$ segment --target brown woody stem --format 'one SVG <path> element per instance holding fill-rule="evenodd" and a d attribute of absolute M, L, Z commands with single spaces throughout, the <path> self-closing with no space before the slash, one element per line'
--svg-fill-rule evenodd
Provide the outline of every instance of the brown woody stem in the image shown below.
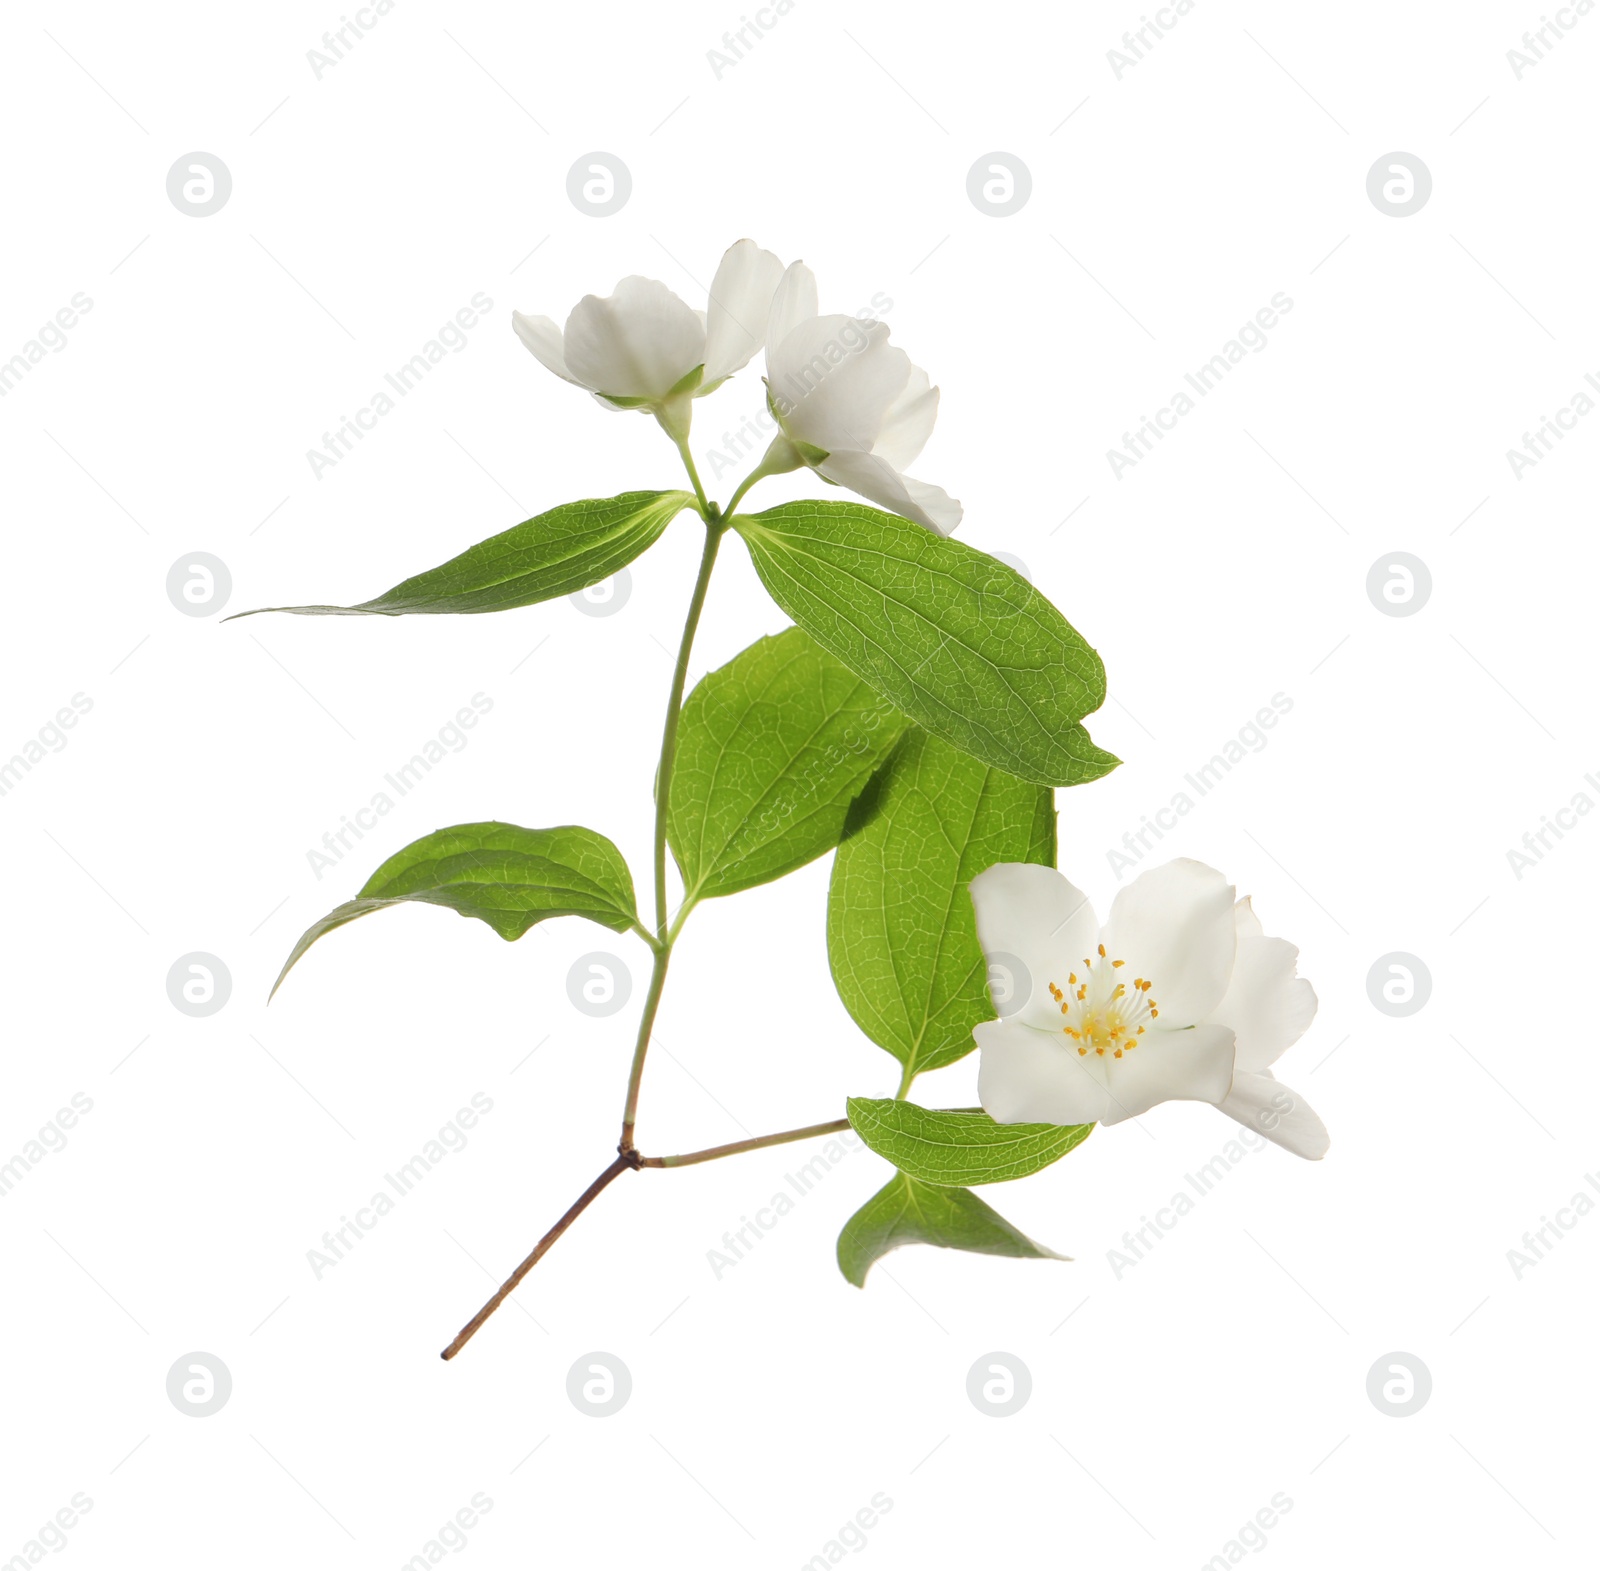
<path fill-rule="evenodd" d="M 850 1129 L 849 1119 L 840 1119 L 682 1154 L 647 1158 L 631 1147 L 621 1151 L 614 1161 L 599 1175 L 552 1228 L 541 1239 L 534 1249 L 440 1355 L 446 1361 L 455 1356 L 585 1209 L 625 1170 L 641 1168 L 677 1168 Z"/>
<path fill-rule="evenodd" d="M 506 1281 L 463 1328 L 440 1356 L 444 1361 L 454 1357 L 584 1210 L 623 1172 L 641 1165 L 636 1150 L 621 1153 L 594 1181 L 545 1235 Z"/>

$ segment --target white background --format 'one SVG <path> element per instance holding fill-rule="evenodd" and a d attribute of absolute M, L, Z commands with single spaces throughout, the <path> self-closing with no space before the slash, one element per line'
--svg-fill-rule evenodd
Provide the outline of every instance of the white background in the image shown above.
<path fill-rule="evenodd" d="M 802 1567 L 878 1492 L 894 1502 L 856 1553 L 883 1567 L 1017 1562 L 1200 1566 L 1279 1492 L 1293 1504 L 1247 1558 L 1311 1569 L 1424 1554 L 1458 1567 L 1586 1564 L 1597 1219 L 1583 1218 L 1519 1279 L 1506 1255 L 1594 1171 L 1593 890 L 1600 826 L 1586 817 L 1518 880 L 1506 855 L 1600 768 L 1592 701 L 1596 416 L 1518 480 L 1505 453 L 1596 375 L 1592 105 L 1600 19 L 1587 15 L 1519 81 L 1507 59 L 1537 6 L 1294 8 L 1203 0 L 1119 80 L 1107 58 L 1138 8 L 798 4 L 719 79 L 709 61 L 738 6 L 448 7 L 403 0 L 319 80 L 307 59 L 338 7 L 8 7 L 1 358 L 83 290 L 94 307 L 0 404 L 7 588 L 0 754 L 10 756 L 80 692 L 93 709 L 0 803 L 8 930 L 0 1160 L 81 1092 L 94 1109 L 0 1204 L 6 1357 L 0 1381 L 0 1558 L 17 1554 L 77 1491 L 94 1501 L 56 1553 L 79 1565 L 399 1567 L 478 1491 L 494 1502 L 458 1552 L 476 1566 Z M 1158 848 L 1220 865 L 1301 955 L 1322 1009 L 1280 1070 L 1333 1131 L 1324 1163 L 1253 1154 L 1119 1279 L 1107 1256 L 1232 1135 L 1210 1108 L 1172 1103 L 987 1199 L 1073 1265 L 902 1250 L 856 1292 L 833 1265 L 838 1227 L 888 1175 L 874 1155 L 851 1155 L 720 1281 L 706 1257 L 812 1153 L 798 1145 L 678 1173 L 625 1175 L 456 1362 L 437 1351 L 612 1153 L 635 1012 L 590 1020 L 566 998 L 573 960 L 611 949 L 644 981 L 643 946 L 574 921 L 541 926 L 514 947 L 437 909 L 392 912 L 326 939 L 264 1006 L 292 939 L 407 840 L 454 821 L 585 822 L 613 837 L 648 884 L 650 770 L 697 543 L 689 514 L 635 567 L 628 604 L 599 619 L 562 602 L 498 616 L 398 620 L 183 617 L 166 598 L 167 569 L 200 550 L 232 570 L 229 607 L 361 599 L 548 505 L 678 480 L 673 452 L 650 420 L 607 414 L 536 365 L 509 330 L 512 307 L 556 316 L 632 271 L 662 278 L 696 305 L 724 246 L 743 234 L 818 271 L 825 309 L 852 311 L 883 291 L 894 336 L 944 389 L 939 426 L 916 471 L 965 501 L 964 540 L 1018 557 L 1105 657 L 1112 697 L 1090 727 L 1124 767 L 1060 798 L 1062 867 L 1104 906 L 1118 883 L 1107 855 L 1278 692 L 1287 718 Z M 889 1095 L 897 1068 L 848 1021 L 825 966 L 826 864 L 697 913 L 678 952 L 644 1089 L 642 1146 L 677 1151 L 839 1115 L 845 1094 Z M 319 1281 L 306 1255 L 477 1092 L 494 1103 L 469 1140 Z M 1105 455 L 1279 291 L 1294 301 L 1266 343 L 1120 480 Z M 480 290 L 494 306 L 430 378 L 320 480 L 304 456 Z M 468 742 L 320 879 L 306 855 L 477 692 L 493 702 Z M 695 678 L 783 620 L 730 540 L 694 658 Z M 1367 970 L 1392 950 L 1420 956 L 1433 977 L 1426 1008 L 1393 1020 L 1368 1001 Z M 1428 564 L 1432 598 L 1412 617 L 1381 615 L 1365 592 L 1369 567 L 1399 550 Z M 205 1020 L 168 1003 L 167 969 L 192 950 L 225 960 L 233 997 Z M 594 149 L 628 164 L 632 200 L 603 220 L 567 200 L 566 171 Z M 633 1398 L 604 1420 L 568 1401 L 567 1369 L 595 1349 L 627 1363 Z M 1401 220 L 1368 200 L 1368 168 L 1399 149 L 1432 170 L 1432 200 Z M 194 149 L 227 163 L 232 198 L 203 220 L 168 201 L 167 170 Z M 193 1350 L 229 1366 L 232 1399 L 204 1420 L 174 1409 L 166 1371 Z M 967 1370 L 995 1350 L 1032 1370 L 1029 1405 L 999 1420 L 968 1401 Z M 967 170 L 998 149 L 1029 166 L 1029 204 L 997 219 L 968 200 Z M 1397 1419 L 1368 1400 L 1368 1369 L 1398 1350 L 1432 1371 L 1429 1404 Z M 697 412 L 702 456 L 760 403 L 756 366 Z M 972 1059 L 918 1084 L 930 1106 L 972 1103 Z"/>

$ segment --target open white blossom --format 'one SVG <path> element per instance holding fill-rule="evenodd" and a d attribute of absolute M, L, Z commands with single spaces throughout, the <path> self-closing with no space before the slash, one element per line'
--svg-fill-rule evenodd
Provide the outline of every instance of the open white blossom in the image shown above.
<path fill-rule="evenodd" d="M 1144 873 L 1117 894 L 1103 929 L 1086 897 L 1055 869 L 1032 864 L 998 864 L 972 880 L 979 941 L 989 961 L 1023 968 L 1032 984 L 1023 1003 L 1008 1017 L 974 1027 L 980 1052 L 979 1101 L 998 1123 L 1115 1124 L 1168 1100 L 1202 1100 L 1287 1149 L 1311 1160 L 1323 1157 L 1330 1141 L 1322 1122 L 1301 1098 L 1275 1079 L 1269 1066 L 1307 1030 L 1318 1005 L 1310 983 L 1295 976 L 1297 949 L 1284 940 L 1265 936 L 1248 899 L 1238 900 L 1221 872 L 1182 858 Z"/>
<path fill-rule="evenodd" d="M 912 365 L 905 352 L 889 344 L 889 328 L 881 322 L 844 315 L 819 315 L 816 280 L 811 271 L 798 261 L 785 272 L 774 296 L 766 332 L 766 367 L 770 404 L 781 429 L 762 464 L 763 473 L 777 473 L 807 464 L 823 477 L 942 534 L 949 534 L 961 520 L 962 506 L 942 489 L 903 473 L 924 448 L 936 420 L 939 396 L 925 372 Z"/>
<path fill-rule="evenodd" d="M 564 330 L 548 317 L 513 313 L 513 327 L 524 344 L 551 372 L 591 392 L 605 407 L 653 413 L 670 435 L 680 442 L 688 432 L 690 400 L 708 393 L 748 363 L 763 342 L 773 296 L 785 270 L 780 259 L 745 238 L 727 250 L 712 281 L 706 312 L 694 310 L 663 283 L 635 275 L 622 279 L 610 297 L 585 296 L 569 315 Z"/>

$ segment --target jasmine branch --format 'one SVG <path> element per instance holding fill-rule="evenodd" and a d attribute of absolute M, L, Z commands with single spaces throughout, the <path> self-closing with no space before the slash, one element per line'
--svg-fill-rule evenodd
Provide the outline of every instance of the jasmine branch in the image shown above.
<path fill-rule="evenodd" d="M 535 1246 L 531 1252 L 440 1355 L 447 1362 L 457 1354 L 585 1209 L 622 1173 L 631 1169 L 682 1167 L 849 1129 L 849 1119 L 840 1119 L 682 1154 L 647 1158 L 631 1147 L 621 1151 Z"/>
<path fill-rule="evenodd" d="M 664 722 L 655 791 L 654 868 L 654 932 L 637 922 L 633 927 L 652 949 L 652 973 L 642 1009 L 630 1070 L 617 1157 L 605 1168 L 442 1353 L 444 1360 L 453 1358 L 584 1210 L 623 1172 L 643 1167 L 664 1168 L 686 1166 L 849 1128 L 843 1119 L 688 1153 L 659 1157 L 642 1157 L 633 1141 L 644 1066 L 674 946 L 693 902 L 689 899 L 670 926 L 667 911 L 666 858 L 672 781 L 687 674 L 692 648 L 727 519 L 706 497 L 685 439 L 676 441 L 695 491 L 707 533 L 680 643 Z M 770 469 L 759 466 L 735 491 L 736 502 Z"/>

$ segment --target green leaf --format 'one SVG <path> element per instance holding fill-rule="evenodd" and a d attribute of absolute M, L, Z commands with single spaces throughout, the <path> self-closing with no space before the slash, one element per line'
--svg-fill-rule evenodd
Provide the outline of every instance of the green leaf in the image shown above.
<path fill-rule="evenodd" d="M 372 912 L 412 900 L 442 906 L 485 922 L 506 941 L 516 940 L 542 919 L 577 914 L 619 933 L 637 922 L 632 876 L 619 850 L 603 835 L 577 825 L 535 830 L 493 821 L 440 829 L 406 846 L 379 867 L 356 897 L 324 916 L 301 936 L 274 985 L 274 992 L 301 956 L 320 936 Z"/>
<path fill-rule="evenodd" d="M 960 1186 L 1004 1182 L 1027 1177 L 1060 1159 L 1087 1138 L 1094 1125 L 998 1124 L 981 1109 L 932 1110 L 901 1100 L 849 1098 L 846 1112 L 855 1131 L 872 1150 L 892 1162 L 904 1173 L 929 1185 Z"/>
<path fill-rule="evenodd" d="M 805 500 L 732 520 L 750 550 L 758 576 L 781 608 L 824 647 L 919 725 L 992 766 L 1040 784 L 1068 786 L 1099 778 L 1120 761 L 1095 745 L 1079 722 L 1105 700 L 1104 668 L 1098 656 L 1055 607 L 1015 571 L 977 550 L 904 519 L 855 503 Z"/>
<path fill-rule="evenodd" d="M 870 1266 L 896 1248 L 913 1243 L 1014 1258 L 1067 1259 L 1035 1243 L 967 1189 L 930 1185 L 899 1171 L 892 1180 L 846 1222 L 838 1239 L 837 1254 L 841 1272 L 854 1286 L 863 1287 Z"/>
<path fill-rule="evenodd" d="M 996 770 L 916 727 L 909 730 L 860 804 L 835 859 L 829 893 L 828 944 L 833 977 L 843 1003 L 866 1035 L 906 1065 L 907 1077 L 957 1061 L 973 1048 L 972 1027 L 994 1017 L 967 884 L 976 874 L 998 862 L 1055 863 L 1055 817 L 1051 791 Z"/>
<path fill-rule="evenodd" d="M 683 491 L 637 491 L 606 499 L 574 502 L 548 511 L 476 544 L 444 564 L 414 576 L 373 599 L 351 606 L 312 605 L 260 608 L 303 615 L 472 614 L 508 610 L 569 594 L 608 578 L 647 549 L 694 497 Z"/>
<path fill-rule="evenodd" d="M 731 894 L 789 873 L 836 846 L 843 832 L 849 808 L 902 734 L 907 721 L 800 629 L 791 628 L 778 635 L 761 639 L 698 684 L 684 705 L 669 811 L 669 839 L 690 899 Z"/>

